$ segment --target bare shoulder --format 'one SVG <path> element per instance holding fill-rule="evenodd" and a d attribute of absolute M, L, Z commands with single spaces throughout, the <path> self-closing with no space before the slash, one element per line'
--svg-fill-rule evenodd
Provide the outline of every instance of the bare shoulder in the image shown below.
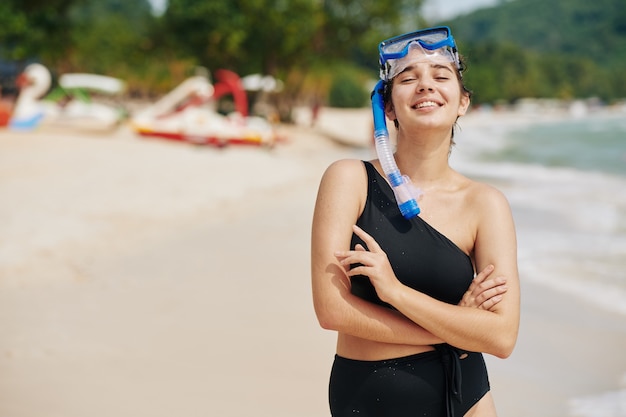
<path fill-rule="evenodd" d="M 471 207 L 472 219 L 471 226 L 475 235 L 474 248 L 475 258 L 479 269 L 497 260 L 500 266 L 506 265 L 505 259 L 514 260 L 516 233 L 512 211 L 508 200 L 503 192 L 492 185 L 471 180 L 470 190 L 466 197 L 466 204 Z M 507 275 L 513 276 L 515 268 L 511 267 Z"/>
<path fill-rule="evenodd" d="M 367 188 L 367 175 L 365 167 L 362 161 L 354 159 L 343 159 L 334 162 L 328 166 L 322 177 L 320 188 L 320 193 L 325 191 L 341 193 L 346 197 L 356 194 L 353 192 L 358 191 L 356 195 L 360 195 L 361 191 L 366 192 Z"/>
<path fill-rule="evenodd" d="M 329 165 L 324 174 L 324 179 L 336 179 L 345 182 L 359 181 L 365 179 L 365 169 L 362 161 L 355 159 L 341 159 L 343 160 L 338 160 Z"/>
<path fill-rule="evenodd" d="M 510 212 L 510 206 L 508 200 L 502 191 L 492 185 L 473 180 L 467 179 L 466 198 L 466 203 L 476 210 L 478 212 L 488 216 L 504 210 L 506 212 Z"/>
<path fill-rule="evenodd" d="M 360 213 L 367 195 L 367 175 L 365 167 L 362 161 L 354 159 L 344 159 L 333 162 L 325 171 L 320 184 L 318 195 L 317 204 L 318 208 L 326 207 L 334 212 L 338 210 L 344 210 L 349 213 Z"/>

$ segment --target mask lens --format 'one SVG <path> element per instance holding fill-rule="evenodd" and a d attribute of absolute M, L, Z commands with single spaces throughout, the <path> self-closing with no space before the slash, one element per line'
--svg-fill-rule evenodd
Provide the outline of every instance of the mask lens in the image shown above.
<path fill-rule="evenodd" d="M 449 32 L 445 27 L 440 29 L 428 30 L 415 32 L 403 35 L 384 41 L 380 45 L 380 52 L 383 54 L 396 54 L 401 52 L 405 54 L 408 52 L 408 45 L 412 42 L 417 42 L 426 49 L 437 49 L 444 45 L 438 46 L 444 41 L 448 40 L 449 36 Z M 389 59 L 396 59 L 395 58 L 386 58 Z"/>

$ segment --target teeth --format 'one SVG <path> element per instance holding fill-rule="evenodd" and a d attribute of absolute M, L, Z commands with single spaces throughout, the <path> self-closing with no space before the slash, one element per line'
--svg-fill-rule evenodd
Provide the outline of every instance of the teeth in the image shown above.
<path fill-rule="evenodd" d="M 437 106 L 437 103 L 436 103 L 432 101 L 424 101 L 426 102 L 419 103 L 416 107 L 416 108 L 420 108 L 429 107 Z"/>

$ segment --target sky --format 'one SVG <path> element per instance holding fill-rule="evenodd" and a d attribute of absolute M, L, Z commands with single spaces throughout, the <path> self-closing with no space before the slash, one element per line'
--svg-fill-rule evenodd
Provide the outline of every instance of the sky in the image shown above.
<path fill-rule="evenodd" d="M 429 20 L 436 20 L 445 19 L 469 12 L 479 8 L 491 6 L 497 4 L 499 0 L 425 0 L 424 12 Z M 157 15 L 164 11 L 167 0 L 149 0 L 153 7 Z"/>
<path fill-rule="evenodd" d="M 167 0 L 148 0 L 151 4 L 155 14 L 158 15 L 162 14 L 164 12 L 167 2 Z"/>
<path fill-rule="evenodd" d="M 462 14 L 470 12 L 476 9 L 493 6 L 500 2 L 502 0 L 426 0 L 423 8 L 425 16 L 430 20 L 441 20 L 450 18 Z"/>

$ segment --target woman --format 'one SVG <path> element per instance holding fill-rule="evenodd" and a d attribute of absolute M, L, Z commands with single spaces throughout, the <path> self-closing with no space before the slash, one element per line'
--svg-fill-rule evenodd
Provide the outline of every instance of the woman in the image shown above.
<path fill-rule="evenodd" d="M 468 179 L 451 168 L 448 161 L 456 120 L 467 112 L 471 95 L 462 82 L 463 66 L 448 28 L 442 27 L 406 34 L 384 42 L 379 46 L 384 94 L 384 112 L 397 128 L 396 162 L 398 169 L 424 192 L 419 200 L 420 214 L 407 219 L 398 207 L 380 161 L 341 160 L 334 163 L 324 173 L 319 189 L 313 221 L 312 246 L 312 287 L 315 310 L 321 327 L 338 332 L 336 354 L 330 378 L 329 396 L 332 416 L 496 416 L 482 351 L 504 359 L 511 354 L 516 341 L 519 322 L 519 290 L 515 229 L 507 199 L 493 187 Z"/>

